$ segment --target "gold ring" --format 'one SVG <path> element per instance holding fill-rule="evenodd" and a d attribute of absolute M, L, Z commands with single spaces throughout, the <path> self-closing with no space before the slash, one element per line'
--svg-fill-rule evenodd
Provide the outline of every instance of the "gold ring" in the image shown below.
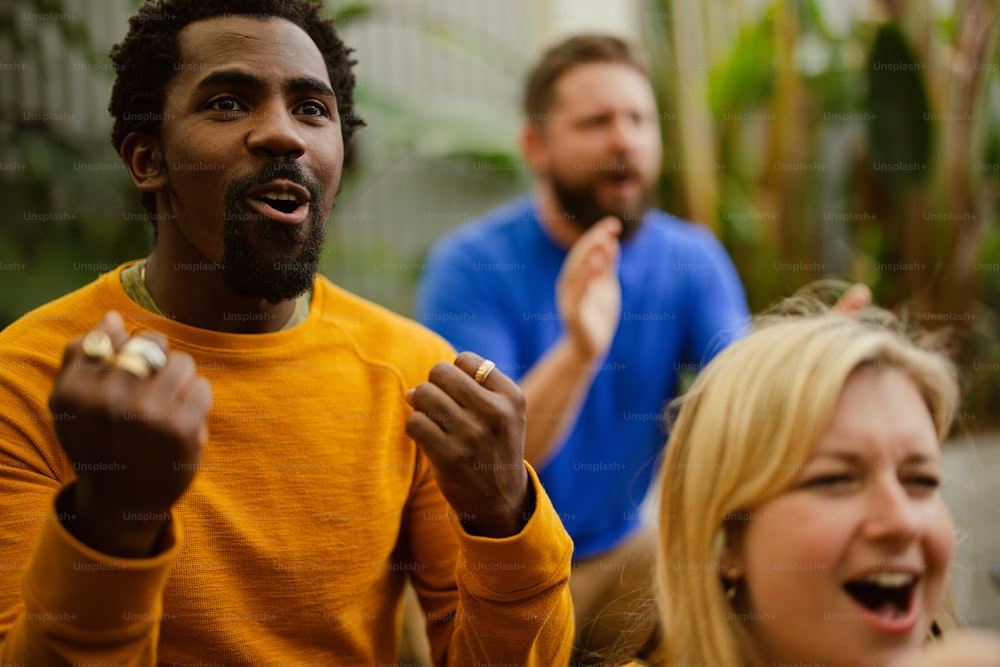
<path fill-rule="evenodd" d="M 112 342 L 110 336 L 106 333 L 102 331 L 91 331 L 83 338 L 82 345 L 82 349 L 85 355 L 91 358 L 107 363 L 113 360 L 115 355 Z"/>
<path fill-rule="evenodd" d="M 154 372 L 146 359 L 142 356 L 133 352 L 124 352 L 116 355 L 113 362 L 114 366 L 131 374 L 141 379 L 147 378 Z"/>
<path fill-rule="evenodd" d="M 496 367 L 495 363 L 489 360 L 484 360 L 478 367 L 473 378 L 478 384 L 483 385 Z"/>
<path fill-rule="evenodd" d="M 140 357 L 145 361 L 150 373 L 154 373 L 161 369 L 165 366 L 167 359 L 165 354 L 158 344 L 148 339 L 141 337 L 135 337 L 128 340 L 121 349 L 119 355 L 134 355 Z"/>

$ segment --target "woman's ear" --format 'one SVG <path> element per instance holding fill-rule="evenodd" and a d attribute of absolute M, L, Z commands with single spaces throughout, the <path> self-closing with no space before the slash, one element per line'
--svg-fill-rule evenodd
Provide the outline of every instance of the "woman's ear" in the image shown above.
<path fill-rule="evenodd" d="M 125 137 L 120 148 L 120 155 L 136 188 L 142 192 L 153 193 L 163 191 L 168 184 L 166 166 L 157 137 L 145 132 L 132 132 Z"/>
<path fill-rule="evenodd" d="M 745 567 L 743 553 L 742 527 L 735 522 L 727 522 L 724 526 L 720 527 L 715 537 L 715 542 L 713 546 L 714 554 L 719 567 L 719 573 L 722 578 L 732 581 L 742 579 L 745 575 Z"/>

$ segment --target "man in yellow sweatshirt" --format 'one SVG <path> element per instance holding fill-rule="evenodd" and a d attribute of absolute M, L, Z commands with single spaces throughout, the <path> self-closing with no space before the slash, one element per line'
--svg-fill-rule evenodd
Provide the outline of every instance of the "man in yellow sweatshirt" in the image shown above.
<path fill-rule="evenodd" d="M 353 115 L 350 53 L 308 0 L 169 0 L 141 7 L 112 56 L 118 76 L 112 93 L 113 141 L 157 229 L 154 252 L 28 314 L 0 334 L 0 665 L 394 665 L 403 585 L 409 576 L 423 606 L 436 665 L 565 665 L 574 631 L 567 585 L 572 545 L 532 470 L 523 463 L 524 399 L 514 383 L 473 352 L 460 354 L 420 326 L 345 292 L 316 274 L 319 246 L 340 182 L 344 145 L 361 122 Z"/>

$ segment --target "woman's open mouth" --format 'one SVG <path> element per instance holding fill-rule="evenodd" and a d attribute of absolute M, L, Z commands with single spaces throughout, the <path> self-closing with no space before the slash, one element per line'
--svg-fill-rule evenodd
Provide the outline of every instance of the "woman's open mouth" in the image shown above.
<path fill-rule="evenodd" d="M 919 616 L 919 607 L 916 603 L 915 593 L 920 577 L 913 572 L 891 571 L 880 571 L 845 583 L 843 587 L 850 597 L 865 610 L 864 618 L 877 629 L 891 633 L 907 632 L 915 624 Z"/>

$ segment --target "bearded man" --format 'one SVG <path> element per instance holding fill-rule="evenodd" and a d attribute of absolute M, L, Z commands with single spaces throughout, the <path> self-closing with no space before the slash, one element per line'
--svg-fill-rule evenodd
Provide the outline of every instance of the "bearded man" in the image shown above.
<path fill-rule="evenodd" d="M 546 667 L 566 663 L 574 630 L 567 581 L 572 545 L 524 456 L 524 398 L 516 384 L 476 354 L 455 355 L 442 338 L 315 275 L 320 243 L 339 188 L 345 147 L 356 127 L 350 53 L 312 0 L 150 0 L 131 18 L 129 34 L 111 52 L 117 76 L 111 99 L 114 144 L 156 227 L 153 251 L 28 314 L 0 333 L 0 662 L 5 665 L 394 665 L 403 589 L 408 577 L 423 608 L 435 665 L 513 664 Z"/>
<path fill-rule="evenodd" d="M 628 639 L 643 644 L 655 627 L 650 581 L 655 537 L 643 523 L 639 507 L 647 493 L 666 437 L 663 410 L 676 393 L 679 373 L 696 370 L 746 330 L 748 313 L 744 291 L 730 258 L 709 231 L 650 207 L 661 165 L 660 119 L 645 65 L 632 46 L 613 36 L 579 35 L 551 47 L 532 71 L 526 84 L 521 152 L 535 175 L 534 193 L 502 206 L 441 239 L 429 255 L 417 294 L 416 315 L 460 350 L 472 350 L 489 357 L 520 384 L 528 404 L 527 453 L 576 545 L 571 581 L 578 626 L 576 661 L 607 660 L 609 647 Z"/>

